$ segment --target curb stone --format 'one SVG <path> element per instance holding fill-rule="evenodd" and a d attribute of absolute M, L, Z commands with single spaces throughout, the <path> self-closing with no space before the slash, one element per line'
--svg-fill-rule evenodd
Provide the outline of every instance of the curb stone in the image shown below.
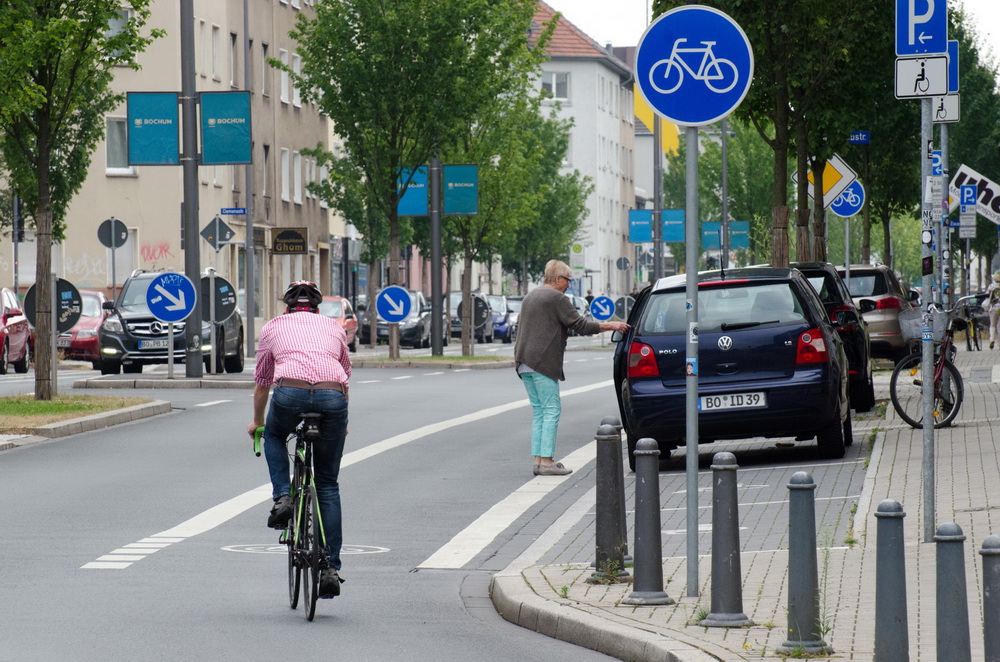
<path fill-rule="evenodd" d="M 4 436 L 6 440 L 0 443 L 0 451 L 42 441 L 105 428 L 170 412 L 172 405 L 166 401 L 153 401 L 151 402 L 65 421 L 44 425 L 33 429 L 31 435 Z"/>

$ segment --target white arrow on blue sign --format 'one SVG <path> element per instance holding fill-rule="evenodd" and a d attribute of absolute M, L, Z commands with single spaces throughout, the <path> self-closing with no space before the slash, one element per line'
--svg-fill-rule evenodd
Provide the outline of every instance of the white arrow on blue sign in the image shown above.
<path fill-rule="evenodd" d="M 389 286 L 380 291 L 376 298 L 376 309 L 378 316 L 387 322 L 392 323 L 396 323 L 401 321 L 406 318 L 409 314 L 411 306 L 410 296 L 406 289 L 398 286 Z"/>
<path fill-rule="evenodd" d="M 943 54 L 947 52 L 947 4 L 945 0 L 896 0 L 895 6 L 896 12 L 896 54 L 900 56 L 930 54 Z"/>
<path fill-rule="evenodd" d="M 599 321 L 604 321 L 611 318 L 615 312 L 615 302 L 605 295 L 594 298 L 590 305 L 590 311 L 592 316 Z"/>
<path fill-rule="evenodd" d="M 657 114 L 669 121 L 682 126 L 697 126 L 713 123 L 727 116 L 739 106 L 749 90 L 753 75 L 754 59 L 748 38 L 740 26 L 726 14 L 714 8 L 697 5 L 686 5 L 671 10 L 658 17 L 647 29 L 637 46 L 633 70 L 641 95 Z"/>
<path fill-rule="evenodd" d="M 846 218 L 853 216 L 860 212 L 863 207 L 865 196 L 865 192 L 862 185 L 858 180 L 854 180 L 838 197 L 830 206 L 830 210 L 835 214 L 841 217 Z"/>
<path fill-rule="evenodd" d="M 167 272 L 159 275 L 150 281 L 146 293 L 146 303 L 155 318 L 164 322 L 172 323 L 184 320 L 192 313 L 197 302 L 197 295 L 193 282 L 181 273 Z"/>

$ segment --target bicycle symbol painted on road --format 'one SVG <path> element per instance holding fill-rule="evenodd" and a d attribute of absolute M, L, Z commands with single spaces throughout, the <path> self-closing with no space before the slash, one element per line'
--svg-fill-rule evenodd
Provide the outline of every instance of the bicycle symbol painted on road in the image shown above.
<path fill-rule="evenodd" d="M 668 95 L 678 90 L 683 84 L 686 72 L 695 80 L 703 81 L 709 90 L 718 94 L 723 94 L 733 89 L 739 81 L 739 74 L 736 65 L 728 59 L 715 57 L 713 49 L 717 41 L 701 41 L 702 48 L 680 48 L 682 43 L 687 42 L 687 38 L 679 38 L 674 43 L 670 57 L 656 62 L 649 70 L 649 82 L 653 89 L 662 94 Z M 684 58 L 681 54 L 701 54 L 697 69 L 692 68 L 687 60 L 698 61 L 698 58 Z"/>

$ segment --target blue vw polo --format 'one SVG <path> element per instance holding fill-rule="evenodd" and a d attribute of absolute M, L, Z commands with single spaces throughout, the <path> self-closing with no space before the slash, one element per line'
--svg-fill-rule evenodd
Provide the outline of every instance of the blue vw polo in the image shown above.
<path fill-rule="evenodd" d="M 816 438 L 823 457 L 841 458 L 852 439 L 848 383 L 848 366 L 843 344 L 813 288 L 799 271 L 793 268 L 752 268 L 699 273 L 698 280 L 698 362 L 687 360 L 686 275 L 665 277 L 641 293 L 629 316 L 630 329 L 616 346 L 613 371 L 618 402 L 627 438 L 630 466 L 634 469 L 633 451 L 638 440 L 649 436 L 658 442 L 662 460 L 684 443 L 686 431 L 686 375 L 698 373 L 699 443 L 760 437 L 793 437 L 797 442 Z"/>

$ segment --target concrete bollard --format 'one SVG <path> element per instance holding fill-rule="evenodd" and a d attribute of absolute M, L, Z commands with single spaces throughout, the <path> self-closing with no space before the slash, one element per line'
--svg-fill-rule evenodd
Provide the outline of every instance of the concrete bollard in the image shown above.
<path fill-rule="evenodd" d="M 633 591 L 622 600 L 622 604 L 633 605 L 668 605 L 676 603 L 663 591 L 662 542 L 660 510 L 659 473 L 659 448 L 655 439 L 643 438 L 637 442 L 635 453 L 636 458 L 635 554 Z"/>
<path fill-rule="evenodd" d="M 596 552 L 595 571 L 587 581 L 591 583 L 605 583 L 630 576 L 624 565 L 624 549 L 625 543 L 622 533 L 623 528 L 619 520 L 625 513 L 618 510 L 617 483 L 614 478 L 616 463 L 615 454 L 621 454 L 620 435 L 613 426 L 603 425 L 598 428 L 595 439 L 597 443 L 596 459 L 597 463 L 596 490 Z"/>
<path fill-rule="evenodd" d="M 616 492 L 621 525 L 621 537 L 624 542 L 623 555 L 624 562 L 627 567 L 634 561 L 629 552 L 627 541 L 626 501 L 624 483 L 624 462 L 620 444 L 621 434 L 623 427 L 619 419 L 613 416 L 609 416 L 602 419 L 601 426 L 609 425 L 615 428 L 619 435 L 619 448 L 616 457 L 616 461 L 615 478 L 617 483 Z"/>
<path fill-rule="evenodd" d="M 814 493 L 816 486 L 810 474 L 806 472 L 796 472 L 789 481 L 789 538 L 788 613 L 788 639 L 776 649 L 779 654 L 790 655 L 800 652 L 817 655 L 828 655 L 833 653 L 833 649 L 826 645 L 819 632 L 819 608 L 818 569 L 815 518 L 815 502 Z"/>
<path fill-rule="evenodd" d="M 983 558 L 983 617 L 985 662 L 1000 662 L 1000 536 L 990 535 L 983 542 L 980 552 Z"/>
<path fill-rule="evenodd" d="M 743 612 L 737 484 L 737 461 L 734 454 L 720 451 L 713 456 L 712 564 L 711 583 L 711 612 L 698 624 L 711 627 L 745 627 L 754 624 Z"/>
<path fill-rule="evenodd" d="M 952 522 L 941 524 L 934 535 L 937 555 L 937 621 L 937 659 L 952 662 L 971 662 L 971 651 L 964 553 L 964 542 L 966 538 L 958 524 Z"/>
<path fill-rule="evenodd" d="M 875 659 L 881 662 L 909 662 L 908 628 L 904 550 L 903 508 L 897 501 L 886 499 L 880 503 L 875 514 L 878 521 L 877 528 L 875 607 Z"/>

